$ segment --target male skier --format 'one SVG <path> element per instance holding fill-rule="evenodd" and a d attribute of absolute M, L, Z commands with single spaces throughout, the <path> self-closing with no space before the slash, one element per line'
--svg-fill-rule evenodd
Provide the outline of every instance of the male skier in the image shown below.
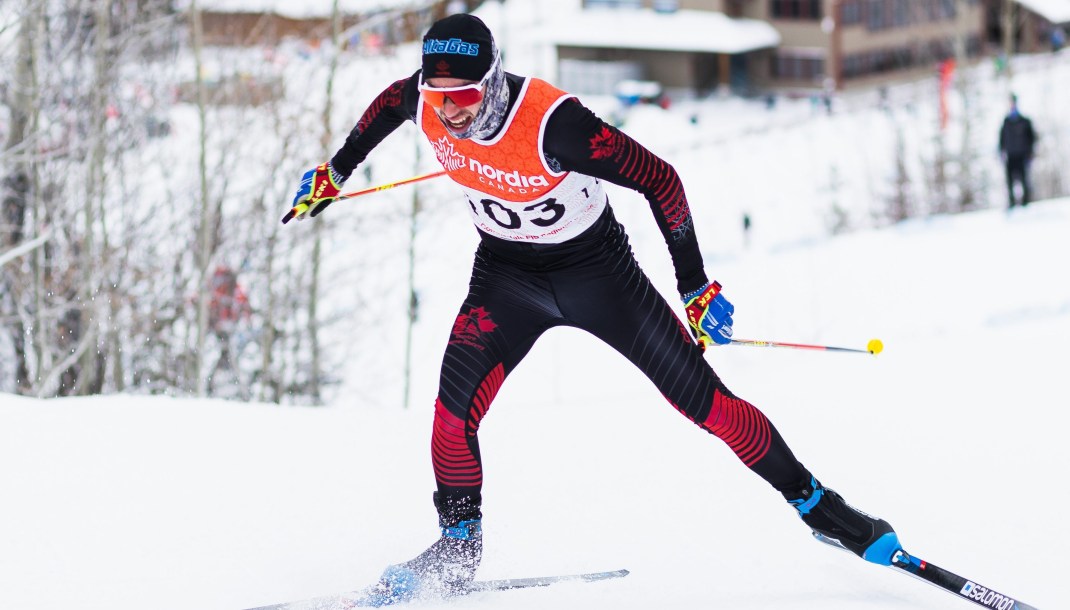
<path fill-rule="evenodd" d="M 706 347 L 731 341 L 733 307 L 706 275 L 683 186 L 673 167 L 597 117 L 574 97 L 545 82 L 504 72 L 492 33 L 477 17 L 460 13 L 434 23 L 424 38 L 421 70 L 388 86 L 371 104 L 332 159 L 306 172 L 293 202 L 298 220 L 321 213 L 339 193 L 344 181 L 384 138 L 406 120 L 413 120 L 431 144 L 440 163 L 457 185 L 481 239 L 475 254 L 469 292 L 460 309 L 443 358 L 432 433 L 432 460 L 437 487 L 434 497 L 442 537 L 414 559 L 387 569 L 380 584 L 386 602 L 423 587 L 446 593 L 463 591 L 479 566 L 482 552 L 481 507 L 482 469 L 476 431 L 501 385 L 544 331 L 560 324 L 584 329 L 624 355 L 652 381 L 672 405 L 694 423 L 726 442 L 744 464 L 780 492 L 810 527 L 871 562 L 887 565 L 900 544 L 889 523 L 854 510 L 835 492 L 821 485 L 793 454 L 762 411 L 731 393 L 702 356 Z M 603 188 L 603 180 L 643 193 L 668 247 L 693 338 L 634 260 L 623 227 L 616 221 Z"/>

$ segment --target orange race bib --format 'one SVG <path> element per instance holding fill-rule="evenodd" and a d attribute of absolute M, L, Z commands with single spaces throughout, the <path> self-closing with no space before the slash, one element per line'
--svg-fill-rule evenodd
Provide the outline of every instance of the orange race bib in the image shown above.
<path fill-rule="evenodd" d="M 571 96 L 541 80 L 528 78 L 522 87 L 519 96 L 498 135 L 491 140 L 455 139 L 444 127 L 432 108 L 421 99 L 417 119 L 422 131 L 431 143 L 438 161 L 465 193 L 473 222 L 480 231 L 505 240 L 547 243 L 560 243 L 580 234 L 595 222 L 606 206 L 606 196 L 599 180 L 573 172 L 554 171 L 546 162 L 541 145 L 547 120 L 552 111 Z"/>

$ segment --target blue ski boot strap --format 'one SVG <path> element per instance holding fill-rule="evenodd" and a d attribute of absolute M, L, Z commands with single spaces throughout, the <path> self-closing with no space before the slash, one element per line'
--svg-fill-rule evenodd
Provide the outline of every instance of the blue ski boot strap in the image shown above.
<path fill-rule="evenodd" d="M 473 540 L 482 536 L 481 524 L 481 520 L 469 520 L 459 522 L 455 527 L 443 527 L 441 530 L 443 537 L 451 538 L 461 540 Z"/>
<path fill-rule="evenodd" d="M 811 493 L 809 498 L 802 498 L 789 500 L 789 503 L 797 510 L 800 517 L 809 513 L 820 501 L 823 495 L 824 490 L 817 482 L 815 478 L 811 477 L 810 489 Z"/>
<path fill-rule="evenodd" d="M 880 537 L 864 550 L 863 558 L 867 561 L 881 565 L 891 565 L 893 556 L 903 549 L 895 532 L 888 532 Z"/>

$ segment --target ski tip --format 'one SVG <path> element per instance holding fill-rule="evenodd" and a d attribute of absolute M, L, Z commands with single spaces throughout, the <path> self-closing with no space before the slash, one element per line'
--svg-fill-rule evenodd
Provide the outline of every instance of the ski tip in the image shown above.
<path fill-rule="evenodd" d="M 630 572 L 627 568 L 605 572 L 585 574 L 581 576 L 582 579 L 589 582 L 603 580 L 626 577 Z"/>

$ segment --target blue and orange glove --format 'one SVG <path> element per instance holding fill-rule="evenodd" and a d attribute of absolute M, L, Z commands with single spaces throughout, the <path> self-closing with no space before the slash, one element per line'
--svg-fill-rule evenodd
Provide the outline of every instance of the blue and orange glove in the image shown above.
<path fill-rule="evenodd" d="M 315 217 L 325 209 L 338 195 L 347 177 L 336 172 L 332 166 L 327 162 L 307 171 L 303 176 L 293 200 L 292 209 L 283 217 L 282 222 L 284 224 L 295 218 L 302 221 L 309 216 Z"/>
<path fill-rule="evenodd" d="M 693 334 L 703 349 L 713 344 L 723 345 L 731 342 L 732 334 L 732 316 L 735 307 L 725 299 L 721 292 L 721 285 L 717 282 L 713 282 L 696 291 L 682 295 L 688 320 Z"/>

